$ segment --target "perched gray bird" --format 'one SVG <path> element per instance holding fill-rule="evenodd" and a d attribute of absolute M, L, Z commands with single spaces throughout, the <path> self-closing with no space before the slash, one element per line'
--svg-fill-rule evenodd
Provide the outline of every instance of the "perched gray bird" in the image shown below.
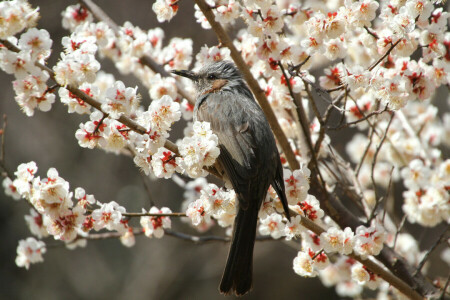
<path fill-rule="evenodd" d="M 231 61 L 218 61 L 205 66 L 197 73 L 185 70 L 171 71 L 175 74 L 191 79 L 195 84 L 197 95 L 194 111 L 194 120 L 210 122 L 212 131 L 218 136 L 220 152 L 217 162 L 227 178 L 231 183 L 238 197 L 238 210 L 234 225 L 232 241 L 225 269 L 219 289 L 221 293 L 228 294 L 232 291 L 237 295 L 242 295 L 248 292 L 252 286 L 252 273 L 253 251 L 255 241 L 258 212 L 270 185 L 274 188 L 282 202 L 286 214 L 289 219 L 289 211 L 285 191 L 282 166 L 274 137 L 264 113 L 257 103 L 236 67 Z"/>

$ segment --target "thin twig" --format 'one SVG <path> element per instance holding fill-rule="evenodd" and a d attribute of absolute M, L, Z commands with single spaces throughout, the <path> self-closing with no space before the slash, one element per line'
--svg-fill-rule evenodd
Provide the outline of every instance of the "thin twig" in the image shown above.
<path fill-rule="evenodd" d="M 336 91 L 342 90 L 343 89 L 347 87 L 347 85 L 340 85 L 340 86 L 330 89 L 326 89 L 325 91 L 329 93 Z"/>
<path fill-rule="evenodd" d="M 3 116 L 3 125 L 0 134 L 1 136 L 0 161 L 4 162 L 5 160 L 5 137 L 7 125 L 7 116 L 5 113 Z"/>
<path fill-rule="evenodd" d="M 390 126 L 394 118 L 395 114 L 396 113 L 392 112 L 390 121 L 389 122 L 387 126 L 384 134 L 379 144 L 377 145 L 376 150 L 373 157 L 371 167 L 371 179 L 375 196 L 375 204 L 371 214 L 369 218 L 368 223 L 370 223 L 375 216 L 376 210 L 378 208 L 379 202 L 382 200 L 378 198 L 377 188 L 374 176 L 374 172 L 377 159 L 379 152 L 380 151 L 387 136 L 389 129 Z"/>
<path fill-rule="evenodd" d="M 316 254 L 315 252 L 315 255 L 310 259 L 313 260 L 318 256 L 324 252 L 324 249 L 319 250 Z"/>
<path fill-rule="evenodd" d="M 393 44 L 391 46 L 382 57 L 381 57 L 367 70 L 371 71 L 380 63 L 388 56 L 395 47 L 399 44 L 402 39 L 401 38 L 398 40 Z"/>
<path fill-rule="evenodd" d="M 398 227 L 397 228 L 394 239 L 394 243 L 393 244 L 392 249 L 395 249 L 396 244 L 398 237 L 398 236 L 404 225 L 407 217 L 406 213 L 405 215 L 403 215 L 402 219 Z"/>
<path fill-rule="evenodd" d="M 303 133 L 312 159 L 315 160 L 317 159 L 314 150 L 313 145 L 311 140 L 311 136 L 309 126 L 309 122 L 307 119 L 302 102 L 298 98 L 294 93 L 290 82 L 290 78 L 286 77 L 288 76 L 281 62 L 277 62 L 285 79 L 290 95 L 296 106 L 296 110 Z M 317 165 L 317 162 L 314 164 Z"/>
<path fill-rule="evenodd" d="M 1 141 L 0 152 L 1 150 L 0 157 L 0 168 L 3 169 L 3 173 L 5 173 L 1 175 L 5 175 L 11 180 L 15 179 L 14 178 L 13 173 L 8 170 L 5 163 L 5 153 L 6 141 L 5 134 L 6 136 L 7 122 L 7 117 L 5 113 L 3 116 L 3 125 L 0 133 L 1 137 Z"/>
<path fill-rule="evenodd" d="M 127 217 L 186 217 L 186 213 L 178 212 L 174 212 L 172 213 L 122 213 L 122 216 Z"/>
<path fill-rule="evenodd" d="M 386 205 L 387 205 L 390 194 L 391 189 L 393 180 L 393 176 L 392 175 L 395 168 L 395 166 L 392 166 L 391 168 L 388 186 L 387 189 L 386 194 L 384 197 L 384 203 L 383 212 L 382 223 L 384 224 L 385 219 L 387 212 L 387 210 Z"/>
<path fill-rule="evenodd" d="M 450 281 L 450 272 L 449 274 L 446 281 L 445 285 L 444 285 L 442 293 L 439 299 L 442 300 L 446 299 L 445 298 L 445 294 L 446 296 L 447 291 L 446 291 L 449 285 Z"/>
<path fill-rule="evenodd" d="M 186 217 L 186 213 L 179 212 L 167 213 L 147 213 L 149 212 L 143 213 L 135 213 L 131 212 L 133 213 L 122 213 L 121 215 L 125 217 Z M 88 209 L 85 211 L 89 214 L 90 214 L 95 210 L 89 209 Z"/>
<path fill-rule="evenodd" d="M 291 76 L 298 76 L 299 70 L 300 72 L 301 67 L 307 63 L 311 57 L 309 54 L 302 62 L 296 65 L 289 65 L 288 67 L 288 71 Z"/>
<path fill-rule="evenodd" d="M 372 112 L 361 118 L 355 121 L 349 122 L 339 126 L 335 127 L 327 127 L 328 130 L 338 130 L 352 126 L 360 123 L 366 120 L 375 115 L 383 114 L 385 112 L 390 112 L 390 110 L 388 110 L 388 105 L 386 105 L 384 109 Z"/>
<path fill-rule="evenodd" d="M 369 29 L 368 27 L 364 25 L 364 28 L 367 32 L 369 34 L 375 38 L 377 40 L 379 38 L 377 34 Z"/>
<path fill-rule="evenodd" d="M 326 128 L 326 124 L 327 124 L 331 116 L 332 108 L 338 107 L 335 105 L 339 103 L 344 97 L 347 93 L 347 90 L 343 91 L 341 94 L 337 96 L 335 100 L 330 103 L 326 109 L 322 119 L 323 126 L 320 127 L 319 131 L 319 135 L 316 141 L 314 151 L 319 152 L 321 145 L 322 141 L 324 140 Z"/>
<path fill-rule="evenodd" d="M 414 276 L 419 273 L 428 259 L 430 255 L 436 248 L 440 243 L 447 239 L 446 235 L 449 230 L 450 230 L 450 226 L 449 227 L 448 225 L 439 237 L 435 242 L 429 249 L 424 256 L 418 265 L 416 270 L 414 274 L 412 275 Z"/>

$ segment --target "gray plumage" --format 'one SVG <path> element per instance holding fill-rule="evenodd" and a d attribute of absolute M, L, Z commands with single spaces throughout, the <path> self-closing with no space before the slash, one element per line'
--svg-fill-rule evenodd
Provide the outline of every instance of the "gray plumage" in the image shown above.
<path fill-rule="evenodd" d="M 218 136 L 220 152 L 217 162 L 224 171 L 227 178 L 231 183 L 238 197 L 238 207 L 233 232 L 232 242 L 226 266 L 220 287 L 221 292 L 227 294 L 233 291 L 238 295 L 243 295 L 251 289 L 252 283 L 252 265 L 253 249 L 256 232 L 257 218 L 259 209 L 271 184 L 279 196 L 288 217 L 289 213 L 285 192 L 281 163 L 275 140 L 267 120 L 262 110 L 253 97 L 239 72 L 233 63 L 228 61 L 218 61 L 203 67 L 199 72 L 195 73 L 188 71 L 172 71 L 176 74 L 187 77 L 193 80 L 197 91 L 197 97 L 194 110 L 194 120 L 210 122 L 212 131 Z"/>

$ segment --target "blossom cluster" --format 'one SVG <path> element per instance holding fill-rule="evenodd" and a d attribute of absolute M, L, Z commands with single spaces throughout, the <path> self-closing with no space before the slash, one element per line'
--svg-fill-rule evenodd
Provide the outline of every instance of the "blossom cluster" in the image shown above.
<path fill-rule="evenodd" d="M 194 226 L 198 226 L 203 229 L 207 228 L 213 225 L 212 218 L 216 220 L 221 227 L 227 227 L 233 224 L 236 213 L 236 193 L 232 190 L 227 191 L 213 184 L 209 184 L 200 189 L 200 197 L 192 202 L 189 203 L 186 210 L 186 214 L 190 219 Z"/>
<path fill-rule="evenodd" d="M 140 223 L 144 231 L 144 233 L 147 237 L 151 237 L 162 238 L 164 235 L 164 229 L 171 229 L 171 221 L 169 217 L 165 216 L 144 216 L 140 218 Z M 147 213 L 153 214 L 169 214 L 173 211 L 166 207 L 162 207 L 160 210 L 156 207 L 152 207 Z M 142 212 L 146 214 L 146 212 L 143 208 Z"/>
<path fill-rule="evenodd" d="M 132 228 L 128 226 L 128 221 L 124 219 L 125 208 L 114 201 L 107 203 L 102 203 L 96 200 L 93 195 L 87 194 L 83 188 L 77 188 L 72 192 L 67 181 L 60 177 L 56 169 L 50 168 L 47 173 L 47 177 L 42 179 L 36 175 L 38 169 L 34 161 L 19 165 L 15 173 L 16 179 L 4 178 L 3 185 L 7 193 L 17 199 L 23 198 L 31 205 L 30 214 L 25 216 L 25 220 L 32 234 L 39 238 L 44 238 L 50 235 L 55 239 L 64 241 L 69 248 L 73 248 L 79 245 L 85 245 L 88 233 L 92 230 L 98 231 L 104 229 L 117 232 L 121 237 L 122 243 L 127 246 L 134 246 L 134 235 Z M 20 242 L 17 251 L 18 256 L 16 262 L 18 266 L 29 268 L 30 263 L 41 262 L 43 253 L 45 253 L 45 244 L 32 238 Z M 170 222 L 169 218 L 163 218 L 163 228 L 170 228 Z M 160 212 L 165 213 L 167 209 L 163 208 Z M 149 225 L 143 226 L 146 232 Z M 154 227 L 156 237 L 158 228 Z M 93 209 L 96 205 L 99 208 Z"/>
<path fill-rule="evenodd" d="M 49 74 L 38 67 L 34 64 L 44 62 L 49 56 L 51 51 L 52 41 L 47 31 L 43 29 L 30 28 L 26 32 L 22 33 L 18 40 L 14 37 L 9 37 L 8 41 L 21 50 L 17 52 L 9 50 L 5 47 L 0 47 L 0 69 L 9 74 L 13 74 L 16 79 L 13 83 L 13 87 L 16 94 L 15 99 L 17 103 L 27 116 L 33 116 L 36 108 L 45 112 L 50 110 L 55 100 L 55 96 L 52 88 L 48 87 L 46 83 L 49 78 Z"/>
<path fill-rule="evenodd" d="M 301 166 L 299 170 L 284 170 L 284 180 L 289 208 L 297 214 L 288 221 L 283 215 L 283 206 L 272 187 L 259 212 L 259 234 L 290 240 L 301 237 L 302 249 L 293 260 L 294 271 L 301 276 L 318 276 L 326 286 L 335 286 L 338 295 L 355 297 L 361 294 L 363 286 L 378 290 L 381 299 L 393 291 L 381 278 L 353 259 L 343 256 L 352 253 L 363 258 L 379 254 L 386 242 L 415 267 L 423 256 L 413 237 L 403 233 L 394 235 L 375 217 L 380 209 L 379 188 L 389 191 L 393 184 L 404 187 L 402 208 L 409 222 L 431 227 L 450 222 L 450 161 L 443 159 L 443 148 L 450 146 L 450 113 L 437 110 L 450 103 L 433 103 L 436 89 L 450 84 L 450 34 L 447 27 L 450 15 L 438 1 L 407 0 L 403 1 L 329 1 L 301 3 L 295 0 L 206 0 L 220 25 L 231 26 L 239 19 L 245 22 L 233 42 L 262 89 Z M 97 22 L 83 5 L 70 5 L 62 14 L 62 25 L 72 33 L 62 39 L 64 51 L 54 69 L 60 101 L 68 106 L 68 112 L 89 115 L 89 120 L 81 124 L 75 134 L 80 146 L 133 155 L 135 164 L 147 175 L 160 178 L 171 178 L 185 189 L 183 206 L 188 221 L 199 230 L 208 230 L 215 222 L 228 229 L 235 219 L 237 198 L 234 191 L 207 184 L 205 168 L 213 165 L 220 152 L 219 142 L 208 123 L 192 122 L 193 102 L 187 95 L 194 95 L 194 87 L 188 79 L 167 77 L 167 70 L 190 68 L 195 56 L 194 71 L 213 61 L 230 59 L 230 50 L 220 45 L 209 47 L 205 44 L 195 55 L 191 38 L 173 38 L 164 45 L 164 31 L 160 28 L 144 30 L 128 22 L 114 29 L 104 22 Z M 82 242 L 89 231 L 105 229 L 118 232 L 124 245 L 134 245 L 134 232 L 124 217 L 126 209 L 115 202 L 101 203 L 80 188 L 70 191 L 69 184 L 52 167 L 44 180 L 36 176 L 37 166 L 32 162 L 19 166 L 14 180 L 7 178 L 2 182 L 6 193 L 15 199 L 25 198 L 33 207 L 25 218 L 32 234 L 41 239 L 51 235 L 73 246 Z M 0 46 L 0 69 L 15 76 L 13 84 L 17 103 L 29 117 L 35 110 L 48 111 L 55 100 L 54 88 L 46 85 L 50 75 L 39 67 L 50 56 L 52 41 L 47 31 L 34 28 L 38 14 L 25 0 L 0 1 L 0 37 L 19 48 L 19 53 Z M 308 116 L 314 116 L 309 123 L 312 143 L 321 142 L 316 158 L 320 159 L 334 155 L 327 129 L 327 119 L 320 120 L 313 96 L 323 99 L 342 114 L 341 121 L 358 129 L 345 149 L 356 170 L 344 174 L 326 163 L 329 172 L 321 172 L 329 190 L 345 181 L 335 177 L 348 175 L 355 191 L 362 196 L 362 208 L 370 225 L 354 228 L 341 228 L 325 214 L 318 199 L 308 193 L 310 172 L 306 166 L 310 156 L 297 115 L 298 105 L 302 106 Z M 121 81 L 101 71 L 98 58 L 109 58 L 121 73 L 135 75 L 148 91 L 151 102 L 147 109 L 141 106 L 137 87 L 128 87 Z M 171 213 L 170 209 L 153 207 L 139 220 L 146 236 L 160 238 L 171 225 L 169 217 L 152 215 Z M 45 245 L 32 238 L 19 242 L 16 265 L 28 268 L 31 263 L 42 261 Z M 159 22 L 170 21 L 178 11 L 178 0 L 156 0 L 152 7 Z M 169 146 L 168 140 L 172 125 L 182 118 L 188 122 L 182 139 L 177 142 L 178 152 Z M 305 218 L 326 230 L 319 235 L 307 230 L 302 224 Z M 144 134 L 138 134 L 121 122 L 125 116 L 146 130 Z M 101 110 L 94 109 L 73 91 L 80 91 L 100 103 Z M 212 27 L 196 4 L 195 18 L 205 30 Z M 185 183 L 175 172 L 188 175 L 196 180 Z M 292 94 L 308 100 L 294 101 Z M 318 69 L 324 69 L 322 76 L 316 75 Z M 392 221 L 387 213 L 386 223 Z"/>

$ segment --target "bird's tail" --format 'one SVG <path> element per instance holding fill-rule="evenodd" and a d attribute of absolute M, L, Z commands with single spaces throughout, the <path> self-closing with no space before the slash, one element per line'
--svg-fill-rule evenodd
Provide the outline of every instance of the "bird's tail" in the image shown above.
<path fill-rule="evenodd" d="M 220 293 L 227 294 L 234 291 L 236 295 L 244 295 L 252 288 L 252 275 L 253 253 L 256 234 L 256 227 L 259 208 L 252 206 L 257 204 L 255 203 L 250 203 L 246 210 L 239 209 L 234 224 L 232 240 L 226 265 L 220 285 Z"/>

